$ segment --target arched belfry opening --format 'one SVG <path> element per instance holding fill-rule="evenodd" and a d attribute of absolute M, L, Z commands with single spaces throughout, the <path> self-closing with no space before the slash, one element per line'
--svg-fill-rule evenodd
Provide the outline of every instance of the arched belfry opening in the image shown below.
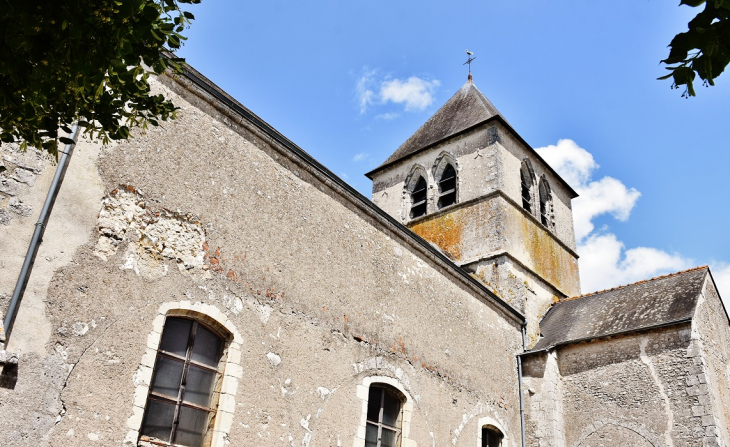
<path fill-rule="evenodd" d="M 539 197 L 539 204 L 540 220 L 543 225 L 549 229 L 552 230 L 554 226 L 553 202 L 552 193 L 548 182 L 546 178 L 542 176 L 539 183 L 538 191 Z"/>
<path fill-rule="evenodd" d="M 522 208 L 531 213 L 534 213 L 533 201 L 535 177 L 530 161 L 527 159 L 523 159 L 520 171 Z"/>

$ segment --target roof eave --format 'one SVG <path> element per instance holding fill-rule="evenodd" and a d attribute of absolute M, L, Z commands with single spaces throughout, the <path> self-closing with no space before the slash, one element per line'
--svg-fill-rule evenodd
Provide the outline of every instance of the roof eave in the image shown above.
<path fill-rule="evenodd" d="M 576 339 L 562 341 L 539 349 L 526 351 L 517 355 L 523 356 L 540 353 L 547 352 L 560 347 L 606 338 L 644 332 L 653 330 L 690 323 L 694 320 L 692 317 L 638 328 L 627 329 L 623 331 L 619 331 L 611 333 L 584 337 Z"/>

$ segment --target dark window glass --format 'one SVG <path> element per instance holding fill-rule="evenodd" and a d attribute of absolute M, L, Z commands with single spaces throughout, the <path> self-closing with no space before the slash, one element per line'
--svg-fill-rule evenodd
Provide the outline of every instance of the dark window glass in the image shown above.
<path fill-rule="evenodd" d="M 221 377 L 219 366 L 225 340 L 195 320 L 176 317 L 167 317 L 160 343 L 141 432 L 143 438 L 189 447 L 198 447 L 203 446 L 214 416 L 217 390 Z"/>
<path fill-rule="evenodd" d="M 419 217 L 425 215 L 427 210 L 426 206 L 427 200 L 426 201 L 427 195 L 427 185 L 425 179 L 421 176 L 417 181 L 415 186 L 411 194 L 411 218 Z"/>
<path fill-rule="evenodd" d="M 497 430 L 493 428 L 487 427 L 482 427 L 482 447 L 500 447 L 503 437 L 501 433 Z"/>
<path fill-rule="evenodd" d="M 401 429 L 401 423 L 402 395 L 396 390 L 390 387 L 380 386 L 371 386 L 369 391 L 365 447 L 396 447 L 400 445 Z"/>
<path fill-rule="evenodd" d="M 438 205 L 439 209 L 456 203 L 456 172 L 452 165 L 448 164 L 445 168 L 439 181 L 439 198 Z"/>

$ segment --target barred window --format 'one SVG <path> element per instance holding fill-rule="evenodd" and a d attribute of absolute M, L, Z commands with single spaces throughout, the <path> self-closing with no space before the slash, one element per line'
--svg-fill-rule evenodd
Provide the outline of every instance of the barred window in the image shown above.
<path fill-rule="evenodd" d="M 451 164 L 448 164 L 444 170 L 439 181 L 439 194 L 438 207 L 439 209 L 456 203 L 456 172 L 454 168 Z"/>
<path fill-rule="evenodd" d="M 189 447 L 209 446 L 221 382 L 223 365 L 221 361 L 225 345 L 224 337 L 202 323 L 192 319 L 177 317 L 167 317 L 156 358 L 155 366 L 140 434 L 141 445 L 179 445 Z"/>
<path fill-rule="evenodd" d="M 399 391 L 392 387 L 382 384 L 372 384 L 369 389 L 365 447 L 399 447 L 401 443 L 402 408 L 405 398 Z"/>

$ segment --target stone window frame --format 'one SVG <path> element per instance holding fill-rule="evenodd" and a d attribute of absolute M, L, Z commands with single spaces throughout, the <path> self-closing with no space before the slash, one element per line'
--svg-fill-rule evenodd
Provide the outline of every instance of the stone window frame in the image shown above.
<path fill-rule="evenodd" d="M 198 302 L 182 301 L 178 302 L 168 302 L 161 304 L 155 317 L 152 322 L 152 329 L 147 338 L 147 346 L 139 366 L 133 378 L 135 385 L 132 414 L 127 421 L 128 432 L 122 444 L 126 447 L 135 447 L 139 445 L 140 431 L 148 396 L 155 362 L 165 321 L 168 316 L 189 318 L 199 321 L 229 334 L 229 338 L 223 356 L 225 362 L 222 368 L 222 379 L 211 440 L 207 447 L 225 447 L 233 421 L 235 406 L 235 397 L 239 381 L 242 377 L 241 356 L 242 337 L 230 319 L 215 306 Z"/>
<path fill-rule="evenodd" d="M 482 447 L 482 432 L 483 428 L 490 428 L 495 430 L 499 432 L 502 436 L 500 447 L 505 447 L 511 445 L 507 435 L 501 424 L 494 419 L 487 416 L 488 417 L 483 417 L 478 420 L 477 447 Z"/>
<path fill-rule="evenodd" d="M 424 217 L 429 213 L 431 207 L 429 205 L 430 200 L 429 185 L 429 177 L 426 168 L 420 164 L 414 164 L 404 182 L 404 193 L 405 215 L 408 220 L 413 220 Z M 420 177 L 423 178 L 426 184 L 425 205 L 425 214 L 416 217 L 412 217 L 413 202 L 412 195 Z"/>
<path fill-rule="evenodd" d="M 524 158 L 521 163 L 519 176 L 520 182 L 520 201 L 523 209 L 534 216 L 536 215 L 536 190 L 536 176 L 531 162 L 528 158 Z M 524 179 L 524 174 L 529 178 L 529 184 L 525 184 Z M 525 191 L 525 185 L 529 188 L 526 196 Z M 526 201 L 530 209 L 525 208 Z M 527 173 L 523 174 L 523 172 Z"/>
<path fill-rule="evenodd" d="M 440 210 L 459 203 L 459 195 L 460 189 L 459 185 L 460 171 L 460 167 L 455 156 L 449 152 L 443 151 L 439 155 L 434 161 L 432 169 L 433 177 L 437 186 L 436 207 Z M 441 178 L 447 166 L 451 165 L 454 170 L 455 176 L 455 203 L 441 207 L 437 204 L 440 200 L 442 194 L 440 190 L 440 186 Z"/>
<path fill-rule="evenodd" d="M 539 179 L 537 191 L 538 199 L 538 207 L 537 212 L 539 220 L 547 229 L 554 232 L 555 226 L 553 195 L 550 185 L 544 173 Z M 543 201 L 543 195 L 547 196 Z M 543 203 L 545 208 L 543 211 Z"/>
<path fill-rule="evenodd" d="M 366 431 L 369 393 L 370 386 L 374 384 L 377 386 L 381 384 L 394 388 L 401 393 L 405 400 L 402 405 L 401 412 L 401 440 L 400 447 L 417 447 L 417 443 L 409 438 L 413 411 L 414 409 L 413 399 L 399 380 L 388 376 L 372 375 L 364 377 L 361 383 L 357 385 L 356 392 L 356 396 L 361 402 L 362 411 L 359 423 L 355 437 L 353 441 L 353 447 L 364 447 Z"/>

